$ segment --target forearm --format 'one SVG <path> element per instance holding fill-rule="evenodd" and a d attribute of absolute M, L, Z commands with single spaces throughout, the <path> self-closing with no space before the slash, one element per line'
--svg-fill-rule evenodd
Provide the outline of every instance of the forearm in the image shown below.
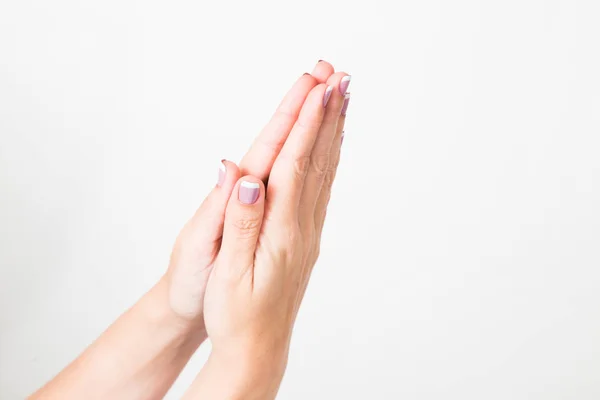
<path fill-rule="evenodd" d="M 285 370 L 285 357 L 273 356 L 273 354 L 253 357 L 226 355 L 213 351 L 209 359 L 184 396 L 183 400 L 209 399 L 214 400 L 268 400 L 275 399 Z"/>
<path fill-rule="evenodd" d="M 173 314 L 169 307 L 166 282 L 161 281 L 147 293 L 98 338 L 85 352 L 50 382 L 31 397 L 31 399 L 54 398 L 69 399 L 94 398 L 127 399 L 162 399 L 193 353 L 206 337 L 205 332 Z"/>

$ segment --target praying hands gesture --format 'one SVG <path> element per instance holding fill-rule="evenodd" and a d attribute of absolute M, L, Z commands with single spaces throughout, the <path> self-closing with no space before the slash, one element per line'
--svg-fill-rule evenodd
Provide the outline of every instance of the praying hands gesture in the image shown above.
<path fill-rule="evenodd" d="M 208 361 L 186 393 L 184 399 L 271 399 L 275 397 L 285 370 L 293 326 L 314 265 L 318 257 L 324 221 L 339 160 L 349 96 L 347 92 L 351 76 L 334 70 L 328 62 L 320 61 L 311 73 L 302 75 L 286 95 L 268 124 L 264 128 L 238 166 L 231 161 L 223 161 L 219 169 L 217 184 L 179 235 L 173 250 L 169 267 L 163 278 L 76 360 L 31 398 L 36 399 L 158 399 L 163 397 L 198 346 L 209 336 L 212 343 L 212 351 Z"/>

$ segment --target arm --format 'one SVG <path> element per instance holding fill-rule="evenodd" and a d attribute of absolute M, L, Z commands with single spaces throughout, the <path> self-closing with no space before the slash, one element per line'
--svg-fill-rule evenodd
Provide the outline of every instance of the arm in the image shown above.
<path fill-rule="evenodd" d="M 174 246 L 168 270 L 161 280 L 130 309 L 126 312 L 77 359 L 49 383 L 32 396 L 31 400 L 52 398 L 63 399 L 106 399 L 123 400 L 161 399 L 168 390 L 194 352 L 206 337 L 202 305 L 207 281 L 220 245 L 222 233 L 224 211 L 239 172 L 235 163 L 223 162 L 222 169 L 228 168 L 229 176 L 219 181 L 195 214 L 182 230 Z"/>
<path fill-rule="evenodd" d="M 283 354 L 273 355 L 265 359 L 261 357 L 247 355 L 243 356 L 226 355 L 216 352 L 212 352 L 207 362 L 184 396 L 182 400 L 206 399 L 251 400 L 274 399 L 277 393 L 285 368 L 282 364 Z"/>
<path fill-rule="evenodd" d="M 163 397 L 193 353 L 206 337 L 203 314 L 203 300 L 207 282 L 220 247 L 225 209 L 240 172 L 235 164 L 224 161 L 220 168 L 218 183 L 191 220 L 186 225 L 179 236 L 174 248 L 168 271 L 162 279 L 78 358 L 50 382 L 31 396 L 31 400 L 52 398 L 69 399 L 94 398 L 127 399 L 158 399 Z M 255 174 L 266 180 L 279 149 L 283 144 L 308 93 L 317 83 L 316 79 L 327 79 L 333 71 L 330 64 L 323 62 L 317 64 L 312 76 L 307 74 L 299 79 L 284 98 L 276 112 L 242 162 L 242 172 Z M 211 368 L 211 376 L 219 377 L 221 368 Z M 211 357 L 210 365 L 223 365 Z"/>
<path fill-rule="evenodd" d="M 79 357 L 55 378 L 31 397 L 31 399 L 59 398 L 64 399 L 100 398 L 121 399 L 159 399 L 164 396 L 193 353 L 206 337 L 204 328 L 173 313 L 168 302 L 167 281 L 160 281 L 129 310 L 125 313 L 97 340 Z"/>

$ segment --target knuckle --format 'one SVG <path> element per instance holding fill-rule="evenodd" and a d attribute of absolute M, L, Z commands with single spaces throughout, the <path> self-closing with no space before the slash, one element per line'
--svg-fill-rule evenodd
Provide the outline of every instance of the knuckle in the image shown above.
<path fill-rule="evenodd" d="M 261 225 L 261 220 L 254 216 L 245 215 L 237 218 L 233 220 L 232 225 L 236 230 L 238 238 L 251 238 L 257 236 L 259 229 Z"/>
<path fill-rule="evenodd" d="M 311 161 L 312 167 L 316 173 L 319 179 L 323 179 L 327 172 L 329 168 L 330 154 L 319 154 L 312 156 Z"/>
<path fill-rule="evenodd" d="M 293 163 L 294 173 L 295 177 L 299 179 L 299 180 L 303 180 L 305 177 L 308 171 L 310 164 L 310 157 L 308 156 L 301 156 L 296 158 L 295 158 Z"/>

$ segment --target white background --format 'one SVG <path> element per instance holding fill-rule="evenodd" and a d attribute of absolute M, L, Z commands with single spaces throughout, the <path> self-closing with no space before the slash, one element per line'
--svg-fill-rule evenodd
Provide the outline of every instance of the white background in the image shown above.
<path fill-rule="evenodd" d="M 58 372 L 164 273 L 175 235 L 214 183 L 220 158 L 239 160 L 292 82 L 322 57 L 353 75 L 344 149 L 320 258 L 297 323 L 288 370 L 280 392 L 280 399 L 598 399 L 600 395 L 600 4 L 596 1 L 315 1 L 159 1 L 0 0 L 0 399 L 22 399 Z M 199 370 L 210 349 L 205 345 L 191 362 L 167 398 L 178 398 Z"/>

